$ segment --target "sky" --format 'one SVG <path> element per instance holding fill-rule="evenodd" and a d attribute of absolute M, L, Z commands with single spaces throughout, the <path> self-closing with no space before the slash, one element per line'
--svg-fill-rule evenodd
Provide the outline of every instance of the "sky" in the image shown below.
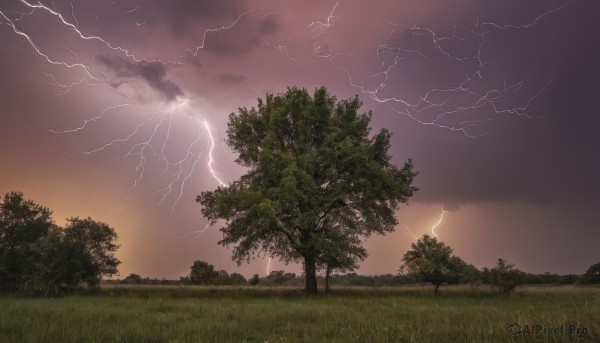
<path fill-rule="evenodd" d="M 119 235 L 120 274 L 175 278 L 188 274 L 194 260 L 205 260 L 221 269 L 250 276 L 278 269 L 299 272 L 301 268 L 264 256 L 240 266 L 231 260 L 231 248 L 219 246 L 219 223 L 208 227 L 195 196 L 238 179 L 245 172 L 224 142 L 228 115 L 241 107 L 256 106 L 258 99 L 296 85 L 311 90 L 323 85 L 339 99 L 360 96 L 364 111 L 373 111 L 372 129 L 386 128 L 393 132 L 391 154 L 398 165 L 411 158 L 418 173 L 414 184 L 421 189 L 397 213 L 399 224 L 393 234 L 369 237 L 365 242 L 369 255 L 356 272 L 363 274 L 395 273 L 411 243 L 424 234 L 434 234 L 453 249 L 455 254 L 478 267 L 493 266 L 498 258 L 508 259 L 522 270 L 535 273 L 581 273 L 600 260 L 600 194 L 599 111 L 600 67 L 597 61 L 600 32 L 596 27 L 600 4 L 592 0 L 524 1 L 344 0 L 338 1 L 246 0 L 219 1 L 99 0 L 63 1 L 0 0 L 0 192 L 21 191 L 29 198 L 52 209 L 59 225 L 71 216 L 90 217 L 113 226 Z"/>

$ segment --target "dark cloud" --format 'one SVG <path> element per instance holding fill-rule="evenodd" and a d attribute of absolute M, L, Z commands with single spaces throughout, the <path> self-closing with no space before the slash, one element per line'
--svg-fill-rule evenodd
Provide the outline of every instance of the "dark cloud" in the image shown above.
<path fill-rule="evenodd" d="M 493 53 L 495 60 L 483 69 L 488 80 L 499 80 L 518 71 L 518 75 L 528 75 L 527 83 L 540 82 L 552 79 L 550 86 L 533 101 L 530 110 L 542 118 L 532 119 L 509 115 L 496 115 L 487 129 L 489 135 L 476 139 L 469 139 L 450 134 L 423 137 L 411 136 L 411 145 L 422 146 L 413 151 L 417 166 L 422 172 L 417 179 L 422 189 L 416 198 L 430 203 L 442 202 L 446 203 L 523 202 L 548 206 L 591 208 L 600 206 L 600 194 L 596 191 L 600 172 L 600 159 L 595 158 L 600 141 L 596 128 L 600 127 L 600 118 L 597 114 L 600 103 L 597 92 L 600 87 L 600 67 L 595 58 L 600 52 L 597 42 L 600 38 L 600 31 L 586 29 L 595 25 L 596 19 L 589 8 L 590 2 L 578 1 L 552 16 L 545 17 L 533 30 L 502 30 L 489 35 L 484 54 Z M 515 101 L 513 96 L 500 101 Z M 536 92 L 529 90 L 529 97 Z M 505 18 L 502 22 L 513 22 Z"/>
<path fill-rule="evenodd" d="M 205 25 L 211 22 L 216 21 L 229 20 L 233 22 L 239 14 L 246 12 L 248 9 L 245 2 L 240 0 L 218 1 L 178 0 L 172 1 L 153 1 L 142 4 L 152 21 L 156 21 L 155 25 L 167 25 L 174 37 L 182 37 L 199 33 L 194 28 L 201 24 Z"/>
<path fill-rule="evenodd" d="M 219 77 L 221 81 L 227 84 L 239 83 L 245 80 L 245 76 L 240 74 L 228 73 L 224 73 L 219 76 Z"/>
<path fill-rule="evenodd" d="M 162 94 L 168 101 L 174 100 L 178 96 L 182 96 L 184 93 L 178 85 L 172 81 L 167 79 L 167 73 L 165 67 L 162 63 L 158 62 L 145 61 L 135 62 L 119 57 L 115 57 L 100 55 L 98 60 L 116 74 L 116 78 L 135 78 L 144 80 L 148 86 Z M 118 86 L 124 81 L 111 83 Z"/>
<path fill-rule="evenodd" d="M 450 203 L 445 203 L 443 204 L 443 208 L 445 211 L 454 212 L 459 211 L 461 207 L 459 206 L 461 205 Z"/>
<path fill-rule="evenodd" d="M 281 30 L 281 25 L 279 17 L 275 15 L 266 15 L 263 20 L 259 23 L 257 31 L 261 34 L 264 35 L 275 33 Z"/>
<path fill-rule="evenodd" d="M 261 45 L 262 41 L 261 37 L 275 32 L 280 29 L 277 19 L 273 16 L 263 16 L 257 13 L 255 15 L 242 18 L 239 23 L 230 29 L 211 33 L 207 35 L 204 48 L 208 51 L 217 55 L 232 56 L 238 56 L 246 54 L 252 49 Z"/>

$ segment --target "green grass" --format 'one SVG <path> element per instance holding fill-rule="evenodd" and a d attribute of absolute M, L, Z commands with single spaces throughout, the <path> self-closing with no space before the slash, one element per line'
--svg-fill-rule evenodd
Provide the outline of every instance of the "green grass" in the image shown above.
<path fill-rule="evenodd" d="M 435 298 L 428 287 L 366 288 L 336 289 L 332 295 L 307 299 L 300 290 L 291 288 L 138 286 L 140 287 L 104 287 L 99 295 L 44 298 L 0 297 L 0 342 L 425 342 L 600 341 L 600 288 L 574 287 L 535 287 L 520 289 L 511 297 L 497 296 L 485 288 L 443 287 Z M 511 322 L 549 326 L 572 324 L 587 327 L 589 334 L 583 337 L 563 335 L 512 335 L 507 331 Z"/>

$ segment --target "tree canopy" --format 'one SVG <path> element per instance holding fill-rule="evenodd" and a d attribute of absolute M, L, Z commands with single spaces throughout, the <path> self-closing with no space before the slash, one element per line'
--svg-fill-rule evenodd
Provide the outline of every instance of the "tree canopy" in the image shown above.
<path fill-rule="evenodd" d="M 222 245 L 234 245 L 233 258 L 240 263 L 253 257 L 261 251 L 290 263 L 303 261 L 308 295 L 317 293 L 316 267 L 322 263 L 337 262 L 340 267 L 349 267 L 367 255 L 361 245 L 361 238 L 374 234 L 385 234 L 392 231 L 397 223 L 394 213 L 401 203 L 406 203 L 416 189 L 412 184 L 415 174 L 410 159 L 400 168 L 393 164 L 389 153 L 391 133 L 384 129 L 371 136 L 370 121 L 373 113 L 359 113 L 361 103 L 358 97 L 339 101 L 323 87 L 317 89 L 312 96 L 305 89 L 291 88 L 279 95 L 267 94 L 265 100 L 259 99 L 257 108 L 240 108 L 238 114 L 230 114 L 226 142 L 239 156 L 236 162 L 248 169 L 247 173 L 230 185 L 201 193 L 196 200 L 203 205 L 202 213 L 213 223 L 222 218 L 228 223 L 220 229 L 223 234 Z"/>
<path fill-rule="evenodd" d="M 13 291 L 18 289 L 34 271 L 32 260 L 36 252 L 34 244 L 43 237 L 47 236 L 49 232 L 55 225 L 51 217 L 52 213 L 49 209 L 39 205 L 30 200 L 25 200 L 22 193 L 12 192 L 5 194 L 0 205 L 0 291 Z"/>
<path fill-rule="evenodd" d="M 407 251 L 403 257 L 404 264 L 401 268 L 401 273 L 406 273 L 416 278 L 417 280 L 431 283 L 435 286 L 434 293 L 437 293 L 440 285 L 445 282 L 457 282 L 463 270 L 467 265 L 464 261 L 457 256 L 453 256 L 453 249 L 436 239 L 426 234 L 416 242 L 411 245 L 411 250 Z"/>
<path fill-rule="evenodd" d="M 195 284 L 205 284 L 203 285 L 211 284 L 218 276 L 218 272 L 214 268 L 214 266 L 204 261 L 195 261 L 191 267 L 190 276 L 190 280 Z"/>

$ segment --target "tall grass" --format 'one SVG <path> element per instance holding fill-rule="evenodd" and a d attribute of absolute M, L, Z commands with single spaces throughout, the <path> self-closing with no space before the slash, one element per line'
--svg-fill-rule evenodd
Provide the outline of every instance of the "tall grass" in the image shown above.
<path fill-rule="evenodd" d="M 510 297 L 498 296 L 486 288 L 445 287 L 436 298 L 428 287 L 350 288 L 336 289 L 332 295 L 307 298 L 300 289 L 293 288 L 241 287 L 151 286 L 123 287 L 104 287 L 98 295 L 55 298 L 30 298 L 0 297 L 0 342 L 433 342 L 600 341 L 600 288 L 566 287 L 536 287 L 522 289 Z M 513 335 L 507 329 L 512 322 L 556 327 L 562 325 L 574 324 L 588 329 L 588 336 L 550 335 Z"/>

